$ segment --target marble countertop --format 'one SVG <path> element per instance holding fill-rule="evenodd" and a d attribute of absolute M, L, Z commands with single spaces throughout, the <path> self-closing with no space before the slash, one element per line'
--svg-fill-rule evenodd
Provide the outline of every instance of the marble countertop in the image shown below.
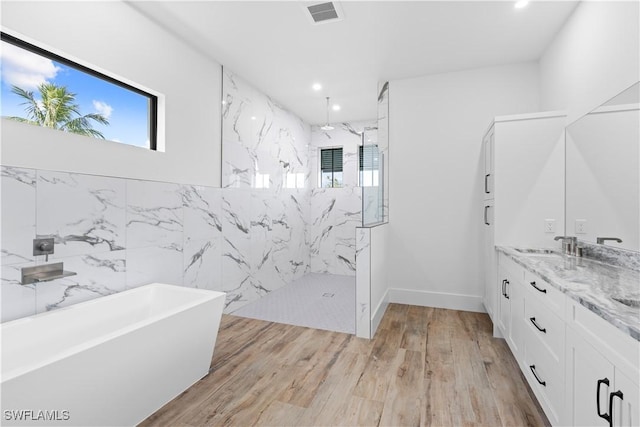
<path fill-rule="evenodd" d="M 631 307 L 612 299 L 640 300 L 640 271 L 611 265 L 586 258 L 579 258 L 554 252 L 555 255 L 548 255 L 532 253 L 522 253 L 511 247 L 497 246 L 496 249 L 502 252 L 526 269 L 536 274 L 564 293 L 636 340 L 640 342 L 640 307 Z"/>

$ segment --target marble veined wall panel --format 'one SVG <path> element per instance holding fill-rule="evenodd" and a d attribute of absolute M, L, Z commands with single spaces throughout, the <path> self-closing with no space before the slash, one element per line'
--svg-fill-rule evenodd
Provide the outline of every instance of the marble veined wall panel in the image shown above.
<path fill-rule="evenodd" d="M 70 173 L 36 170 L 2 166 L 0 181 L 2 192 L 2 231 L 1 308 L 0 317 L 3 322 L 66 306 L 152 282 L 160 282 L 216 290 L 222 290 L 221 266 L 222 252 L 222 189 Z M 48 262 L 63 262 L 66 270 L 76 272 L 75 276 L 25 286 L 20 284 L 22 268 L 45 264 L 45 256 L 32 256 L 32 243 L 35 236 L 54 237 L 55 249 Z"/>

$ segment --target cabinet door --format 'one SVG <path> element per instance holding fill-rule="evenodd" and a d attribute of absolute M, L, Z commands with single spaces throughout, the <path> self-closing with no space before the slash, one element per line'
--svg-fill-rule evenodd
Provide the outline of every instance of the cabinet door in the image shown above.
<path fill-rule="evenodd" d="M 517 360 L 522 352 L 522 345 L 525 331 L 524 326 L 524 290 L 521 283 L 516 278 L 511 278 L 507 291 L 509 296 L 510 310 L 509 323 L 507 327 L 508 332 L 506 336 L 508 344 Z"/>
<path fill-rule="evenodd" d="M 509 329 L 511 313 L 510 294 L 511 276 L 506 269 L 499 267 L 499 273 L 498 278 L 500 294 L 499 295 L 499 319 L 498 323 L 502 333 L 506 339 L 509 335 Z"/>
<path fill-rule="evenodd" d="M 566 418 L 562 424 L 576 426 L 609 426 L 609 422 L 598 415 L 598 401 L 600 408 L 600 413 L 608 416 L 609 394 L 614 391 L 614 366 L 593 347 L 569 328 L 567 328 L 566 364 L 567 368 L 566 385 Z"/>
<path fill-rule="evenodd" d="M 492 199 L 494 198 L 493 190 L 494 174 L 494 131 L 492 127 L 483 140 L 484 162 L 484 183 L 483 188 L 485 200 Z"/>
<path fill-rule="evenodd" d="M 487 312 L 494 323 L 497 321 L 496 316 L 496 307 L 499 293 L 495 286 L 497 274 L 496 271 L 496 254 L 494 242 L 493 207 L 493 201 L 485 202 L 484 213 L 484 243 L 483 248 L 484 254 L 485 276 L 484 303 Z"/>
<path fill-rule="evenodd" d="M 633 382 L 618 369 L 616 369 L 615 376 L 615 390 L 612 390 L 615 394 L 613 399 L 611 399 L 613 418 L 613 425 L 624 427 L 640 425 L 640 393 L 638 384 Z"/>

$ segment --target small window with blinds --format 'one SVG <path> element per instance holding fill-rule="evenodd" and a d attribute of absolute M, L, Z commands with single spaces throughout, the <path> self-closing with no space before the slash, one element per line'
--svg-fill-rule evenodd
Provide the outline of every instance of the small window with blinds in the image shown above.
<path fill-rule="evenodd" d="M 373 144 L 374 145 L 359 145 L 359 180 L 360 186 L 364 187 L 379 186 L 379 153 L 377 145 Z"/>
<path fill-rule="evenodd" d="M 320 150 L 320 187 L 325 188 L 338 188 L 343 186 L 343 147 L 338 148 L 328 148 Z"/>

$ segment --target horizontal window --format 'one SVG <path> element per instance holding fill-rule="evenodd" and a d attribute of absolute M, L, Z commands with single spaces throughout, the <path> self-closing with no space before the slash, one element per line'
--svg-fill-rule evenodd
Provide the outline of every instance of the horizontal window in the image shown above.
<path fill-rule="evenodd" d="M 157 97 L 144 91 L 7 34 L 1 33 L 1 96 L 0 115 L 9 119 L 58 130 L 155 150 L 157 135 Z"/>
<path fill-rule="evenodd" d="M 320 187 L 325 188 L 337 188 L 343 186 L 343 149 L 341 148 L 329 148 L 320 150 Z"/>

